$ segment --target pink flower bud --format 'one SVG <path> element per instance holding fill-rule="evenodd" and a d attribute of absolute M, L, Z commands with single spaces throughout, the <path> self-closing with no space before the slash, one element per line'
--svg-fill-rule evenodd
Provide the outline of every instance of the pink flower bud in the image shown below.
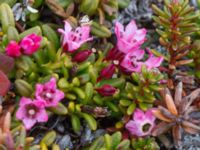
<path fill-rule="evenodd" d="M 20 45 L 23 50 L 23 53 L 27 55 L 31 55 L 37 51 L 40 47 L 41 42 L 42 38 L 42 37 L 39 36 L 33 33 L 34 34 L 31 34 L 25 37 L 21 40 Z"/>
<path fill-rule="evenodd" d="M 6 53 L 8 56 L 15 57 L 19 57 L 21 54 L 20 48 L 21 49 L 17 42 L 15 41 L 9 41 L 11 42 L 7 45 L 6 49 Z"/>
<path fill-rule="evenodd" d="M 73 57 L 72 61 L 79 62 L 79 63 L 84 61 L 91 55 L 92 51 L 90 50 L 84 50 L 79 52 Z"/>
<path fill-rule="evenodd" d="M 98 80 L 99 81 L 103 79 L 110 79 L 113 75 L 115 71 L 115 65 L 114 64 L 110 64 L 110 65 L 102 69 L 100 73 L 100 77 L 99 75 Z"/>
<path fill-rule="evenodd" d="M 117 89 L 110 85 L 107 84 L 101 87 L 102 88 L 97 88 L 96 90 L 100 95 L 105 96 L 112 96 L 114 94 L 116 94 L 114 93 L 118 90 Z"/>

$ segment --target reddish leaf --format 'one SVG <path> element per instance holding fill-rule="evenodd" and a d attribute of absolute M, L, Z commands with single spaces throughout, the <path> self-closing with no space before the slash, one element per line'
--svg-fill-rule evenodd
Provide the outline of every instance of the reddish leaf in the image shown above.
<path fill-rule="evenodd" d="M 8 91 L 10 86 L 10 82 L 6 75 L 4 74 L 5 73 L 0 70 L 0 95 L 4 96 L 7 92 Z"/>
<path fill-rule="evenodd" d="M 177 126 L 173 126 L 172 130 L 172 134 L 174 139 L 174 142 L 177 144 L 175 145 L 180 145 L 181 143 L 181 126 L 179 125 L 175 125 Z"/>
<path fill-rule="evenodd" d="M 6 74 L 7 74 L 13 69 L 14 65 L 14 59 L 11 57 L 5 55 L 1 53 L 0 54 L 0 70 L 4 72 Z"/>
<path fill-rule="evenodd" d="M 175 125 L 173 122 L 171 123 L 162 122 L 158 124 L 153 130 L 152 134 L 153 136 L 157 136 L 162 134 L 168 131 L 171 127 Z"/>

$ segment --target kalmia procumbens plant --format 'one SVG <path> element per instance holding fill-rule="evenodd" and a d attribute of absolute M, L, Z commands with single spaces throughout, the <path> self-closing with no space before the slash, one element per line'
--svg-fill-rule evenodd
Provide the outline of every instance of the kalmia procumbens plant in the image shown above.
<path fill-rule="evenodd" d="M 67 1 L 55 0 L 41 0 L 35 1 L 25 0 L 21 3 L 17 3 L 13 0 L 0 1 L 0 19 L 2 29 L 0 33 L 0 116 L 0 149 L 40 149 L 44 150 L 49 149 L 57 150 L 62 149 L 82 149 L 97 150 L 134 149 L 155 150 L 159 149 L 155 139 L 162 137 L 164 133 L 171 133 L 176 145 L 181 141 L 180 129 L 193 134 L 199 132 L 199 122 L 198 115 L 199 95 L 198 83 L 194 83 L 196 77 L 192 78 L 192 87 L 188 88 L 189 77 L 183 72 L 179 72 L 180 68 L 184 70 L 184 66 L 194 59 L 195 65 L 199 57 L 194 57 L 198 43 L 192 43 L 192 35 L 197 29 L 194 21 L 197 16 L 186 0 L 165 0 L 163 10 L 153 5 L 153 9 L 157 16 L 153 19 L 160 25 L 157 30 L 160 35 L 160 43 L 167 50 L 168 55 L 157 53 L 149 47 L 145 47 L 149 31 L 131 19 L 126 25 L 114 20 L 114 30 L 110 30 L 112 26 L 112 20 L 116 17 L 118 10 L 128 5 L 129 0 L 71 0 Z M 169 79 L 176 88 L 167 87 Z M 192 52 L 191 60 L 187 60 L 188 51 Z M 179 74 L 173 78 L 175 68 Z M 176 85 L 179 80 L 184 83 Z M 163 70 L 169 74 L 163 74 Z M 167 132 L 170 128 L 173 132 Z M 169 68 L 163 67 L 162 63 Z"/>

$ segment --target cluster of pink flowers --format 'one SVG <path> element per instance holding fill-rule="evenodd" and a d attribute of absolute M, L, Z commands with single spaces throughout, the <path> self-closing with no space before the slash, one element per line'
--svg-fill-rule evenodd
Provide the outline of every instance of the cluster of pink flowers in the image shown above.
<path fill-rule="evenodd" d="M 6 54 L 9 56 L 14 57 L 18 57 L 22 55 L 23 54 L 27 55 L 31 55 L 37 51 L 40 47 L 41 41 L 42 41 L 42 37 L 37 35 L 33 33 L 33 34 L 28 35 L 25 37 L 18 43 L 17 42 L 12 40 L 13 41 L 10 41 L 6 48 Z"/>
<path fill-rule="evenodd" d="M 98 78 L 98 82 L 99 81 L 103 79 L 110 79 L 113 75 L 115 73 L 116 67 L 117 65 L 124 73 L 141 72 L 142 65 L 145 65 L 148 70 L 155 68 L 160 66 L 163 60 L 163 57 L 158 57 L 154 56 L 152 52 L 149 50 L 147 50 L 149 56 L 147 60 L 143 61 L 145 53 L 145 50 L 140 49 L 141 45 L 143 44 L 146 39 L 146 33 L 147 33 L 146 29 L 138 29 L 134 20 L 133 20 L 126 26 L 125 30 L 123 25 L 118 22 L 116 23 L 115 28 L 115 33 L 117 37 L 117 46 L 110 50 L 107 55 L 106 60 L 111 60 L 112 62 L 110 65 L 102 69 Z M 108 86 L 104 87 L 103 87 L 98 91 L 101 95 L 106 96 L 108 96 L 107 94 L 103 94 L 105 90 L 106 91 L 113 91 L 113 92 L 109 94 L 109 96 L 110 96 L 115 93 L 114 90 L 114 87 Z"/>
<path fill-rule="evenodd" d="M 126 27 L 124 31 L 124 27 L 121 24 L 117 22 L 115 27 L 115 31 L 117 38 L 117 49 L 125 54 L 125 56 L 120 64 L 122 68 L 123 68 L 129 72 L 140 72 L 141 70 L 141 66 L 144 65 L 150 70 L 150 69 L 155 68 L 160 66 L 163 60 L 163 57 L 155 57 L 149 50 L 149 57 L 146 61 L 142 61 L 142 60 L 144 57 L 145 51 L 140 49 L 141 45 L 144 43 L 147 31 L 145 30 L 147 29 L 138 29 L 134 20 L 132 20 Z"/>
<path fill-rule="evenodd" d="M 115 71 L 116 70 L 112 68 L 115 68 L 117 65 L 124 73 L 140 72 L 143 65 L 145 65 L 148 70 L 159 67 L 163 61 L 163 57 L 158 57 L 154 56 L 152 52 L 149 50 L 147 50 L 148 58 L 145 62 L 144 60 L 145 52 L 145 50 L 140 49 L 141 45 L 143 44 L 146 39 L 146 33 L 147 33 L 146 29 L 138 29 L 134 20 L 133 20 L 126 26 L 125 30 L 123 25 L 118 22 L 116 23 L 115 28 L 115 33 L 117 37 L 117 46 L 110 50 L 106 58 L 106 60 L 111 60 L 113 63 L 107 67 L 102 70 L 99 79 L 106 79 L 111 78 Z"/>
<path fill-rule="evenodd" d="M 35 100 L 32 100 L 29 98 L 22 97 L 20 100 L 19 108 L 16 114 L 17 119 L 22 120 L 27 130 L 29 130 L 35 123 L 40 122 L 46 122 L 48 119 L 48 115 L 45 109 L 47 107 L 55 107 L 59 104 L 57 103 L 64 98 L 64 94 L 61 90 L 57 89 L 56 83 L 56 79 L 55 78 L 51 78 L 50 81 L 43 84 L 36 84 Z"/>

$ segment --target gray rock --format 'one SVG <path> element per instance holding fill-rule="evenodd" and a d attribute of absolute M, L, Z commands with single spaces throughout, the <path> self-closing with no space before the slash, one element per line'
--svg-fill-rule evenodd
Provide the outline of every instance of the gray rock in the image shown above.
<path fill-rule="evenodd" d="M 72 149 L 73 149 L 73 145 L 71 139 L 72 138 L 68 135 L 63 135 L 65 136 L 61 136 L 58 138 L 56 143 L 59 145 L 61 150 L 63 150 L 67 148 Z"/>

